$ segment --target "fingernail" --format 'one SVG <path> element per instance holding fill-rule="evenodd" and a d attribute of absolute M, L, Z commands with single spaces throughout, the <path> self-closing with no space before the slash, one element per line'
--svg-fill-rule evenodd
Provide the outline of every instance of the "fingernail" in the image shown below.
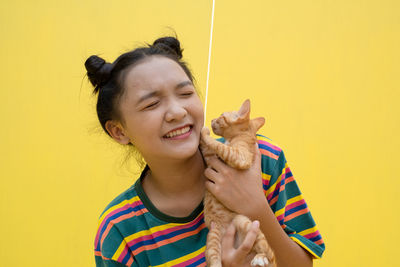
<path fill-rule="evenodd" d="M 215 227 L 215 223 L 213 222 L 212 221 L 210 225 L 211 229 Z"/>
<path fill-rule="evenodd" d="M 254 226 L 258 228 L 259 228 L 259 226 L 260 224 L 258 220 L 254 220 L 256 221 L 253 221 L 252 225 L 253 223 L 253 227 Z"/>

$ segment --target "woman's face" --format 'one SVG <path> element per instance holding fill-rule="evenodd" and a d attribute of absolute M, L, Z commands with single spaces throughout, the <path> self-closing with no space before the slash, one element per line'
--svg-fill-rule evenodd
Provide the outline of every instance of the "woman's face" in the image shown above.
<path fill-rule="evenodd" d="M 185 159 L 194 155 L 198 150 L 200 132 L 204 121 L 202 104 L 192 83 L 184 71 L 174 60 L 161 56 L 152 56 L 132 68 L 126 75 L 124 83 L 125 91 L 121 98 L 119 107 L 123 122 L 123 130 L 125 135 L 129 137 L 131 143 L 137 147 L 146 161 L 170 159 Z"/>

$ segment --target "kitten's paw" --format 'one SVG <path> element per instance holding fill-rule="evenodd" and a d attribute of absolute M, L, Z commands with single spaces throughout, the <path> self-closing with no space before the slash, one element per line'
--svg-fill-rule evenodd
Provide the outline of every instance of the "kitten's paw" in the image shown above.
<path fill-rule="evenodd" d="M 204 126 L 201 131 L 201 134 L 203 137 L 211 135 L 210 134 L 210 130 L 208 128 Z"/>
<path fill-rule="evenodd" d="M 255 256 L 251 262 L 251 266 L 263 266 L 267 267 L 269 263 L 269 262 L 266 255 L 262 253 L 260 253 Z"/>
<path fill-rule="evenodd" d="M 202 144 L 208 144 L 210 140 L 208 139 L 212 138 L 210 136 L 210 130 L 206 127 L 204 126 L 201 131 L 201 139 L 200 141 L 204 143 Z"/>

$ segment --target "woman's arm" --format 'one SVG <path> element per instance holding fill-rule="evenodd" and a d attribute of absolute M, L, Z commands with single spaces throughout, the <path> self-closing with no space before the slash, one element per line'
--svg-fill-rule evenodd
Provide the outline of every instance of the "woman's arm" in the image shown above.
<path fill-rule="evenodd" d="M 260 221 L 260 228 L 266 237 L 269 244 L 272 248 L 275 254 L 276 259 L 278 267 L 291 266 L 296 266 L 300 267 L 313 266 L 312 256 L 289 237 L 284 231 L 277 220 L 268 204 L 262 212 L 258 212 L 258 216 L 253 216 L 252 219 L 256 219 Z"/>
<path fill-rule="evenodd" d="M 208 168 L 206 169 L 205 174 L 209 180 L 206 184 L 208 190 L 228 208 L 240 214 L 246 215 L 252 220 L 258 220 L 260 223 L 260 228 L 266 237 L 267 241 L 274 251 L 277 263 L 279 267 L 291 266 L 289 267 L 297 266 L 301 267 L 306 266 L 312 266 L 312 256 L 290 238 L 281 227 L 266 199 L 262 186 L 261 169 L 261 155 L 258 149 L 256 149 L 257 153 L 253 164 L 251 168 L 247 170 L 238 170 L 230 167 L 217 158 L 211 160 Z"/>

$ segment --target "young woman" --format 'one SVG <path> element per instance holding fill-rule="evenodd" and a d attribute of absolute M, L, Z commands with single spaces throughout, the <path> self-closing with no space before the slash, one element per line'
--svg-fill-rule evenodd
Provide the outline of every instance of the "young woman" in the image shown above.
<path fill-rule="evenodd" d="M 90 56 L 85 63 L 88 76 L 98 94 L 97 113 L 102 127 L 109 136 L 122 145 L 129 145 L 138 150 L 147 164 L 138 180 L 128 189 L 112 201 L 101 214 L 95 242 L 95 257 L 97 266 L 205 266 L 204 250 L 208 231 L 204 224 L 202 201 L 206 188 L 228 207 L 234 211 L 246 215 L 254 221 L 252 228 L 239 248 L 233 245 L 235 230 L 233 226 L 228 229 L 222 241 L 223 266 L 249 266 L 251 257 L 249 252 L 259 227 L 263 232 L 276 255 L 278 266 L 312 266 L 312 259 L 321 257 L 324 250 L 324 244 L 287 164 L 282 150 L 265 137 L 259 136 L 259 152 L 252 167 L 244 171 L 232 169 L 216 158 L 209 167 L 205 166 L 199 148 L 199 140 L 204 121 L 202 104 L 196 92 L 191 72 L 182 60 L 182 52 L 179 41 L 173 37 L 158 38 L 153 44 L 121 55 L 113 64 L 107 63 L 98 56 Z"/>

